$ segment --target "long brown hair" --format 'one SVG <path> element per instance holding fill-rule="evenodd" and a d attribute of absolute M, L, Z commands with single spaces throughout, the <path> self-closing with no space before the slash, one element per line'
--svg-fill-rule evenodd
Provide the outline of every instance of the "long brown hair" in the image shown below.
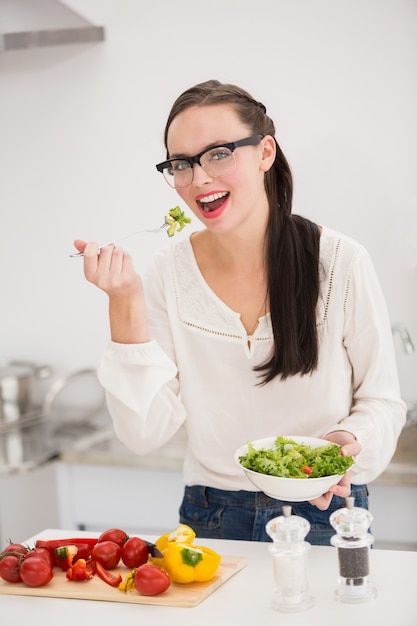
<path fill-rule="evenodd" d="M 251 129 L 252 134 L 270 135 L 274 137 L 277 148 L 274 164 L 265 175 L 265 187 L 270 209 L 265 241 L 265 259 L 267 270 L 267 284 L 274 343 L 272 354 L 267 361 L 254 367 L 261 375 L 263 385 L 278 376 L 282 379 L 299 374 L 304 375 L 310 373 L 317 367 L 318 355 L 318 346 L 316 320 L 316 307 L 319 294 L 319 243 L 320 235 L 318 226 L 306 218 L 292 214 L 293 183 L 290 167 L 275 138 L 275 127 L 263 104 L 254 99 L 249 93 L 235 85 L 222 83 L 216 80 L 210 80 L 191 87 L 178 97 L 172 106 L 165 128 L 164 138 L 166 148 L 169 128 L 173 120 L 179 113 L 192 106 L 232 104 L 241 121 Z"/>

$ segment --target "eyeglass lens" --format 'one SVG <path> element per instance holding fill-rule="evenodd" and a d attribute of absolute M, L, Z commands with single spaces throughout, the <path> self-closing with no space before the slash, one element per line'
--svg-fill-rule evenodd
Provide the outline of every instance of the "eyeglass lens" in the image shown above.
<path fill-rule="evenodd" d="M 200 164 L 209 175 L 213 177 L 225 176 L 233 172 L 235 165 L 234 153 L 228 147 L 218 147 L 204 153 L 200 158 Z M 187 186 L 192 182 L 194 170 L 193 164 L 186 160 L 178 159 L 170 162 L 170 166 L 164 168 L 163 173 L 165 178 L 169 185 L 175 188 L 179 188 Z"/>

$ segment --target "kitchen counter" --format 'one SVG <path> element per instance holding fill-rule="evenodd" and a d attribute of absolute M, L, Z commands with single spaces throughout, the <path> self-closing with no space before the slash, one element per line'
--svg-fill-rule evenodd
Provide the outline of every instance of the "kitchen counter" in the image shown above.
<path fill-rule="evenodd" d="M 186 447 L 186 436 L 185 429 L 181 428 L 166 444 L 157 450 L 147 455 L 138 455 L 132 452 L 117 438 L 111 425 L 103 429 L 81 438 L 63 451 L 60 457 L 61 462 L 126 467 L 133 467 L 146 469 L 173 470 L 181 471 Z"/>
<path fill-rule="evenodd" d="M 273 584 L 271 555 L 268 551 L 268 544 L 255 542 L 204 540 L 204 544 L 216 550 L 222 555 L 243 556 L 247 558 L 247 565 L 197 606 L 190 608 L 170 607 L 112 602 L 9 595 L 0 595 L 1 623 L 5 626 L 18 626 L 29 623 L 33 626 L 42 626 L 46 623 L 58 623 L 62 626 L 72 626 L 76 623 L 98 623 L 102 626 L 135 623 L 181 626 L 189 620 L 200 626 L 229 623 L 244 626 L 251 624 L 297 626 L 324 626 L 330 624 L 341 626 L 376 623 L 382 626 L 394 623 L 403 626 L 415 626 L 417 619 L 417 603 L 415 597 L 415 573 L 417 569 L 417 552 L 370 550 L 370 571 L 373 585 L 377 590 L 377 597 L 369 602 L 353 605 L 340 603 L 334 599 L 334 591 L 337 585 L 338 567 L 337 549 L 313 546 L 309 555 L 309 579 L 310 593 L 314 598 L 314 606 L 307 611 L 292 614 L 275 612 L 271 607 Z M 49 539 L 74 535 L 74 530 L 45 530 L 37 536 Z M 30 538 L 26 542 L 32 546 L 35 538 Z M 156 537 L 148 536 L 143 538 L 154 541 Z M 115 591 L 109 588 L 109 594 Z"/>
<path fill-rule="evenodd" d="M 378 478 L 375 482 L 378 484 L 395 485 L 402 485 L 417 486 L 417 423 L 404 428 L 399 438 L 395 454 L 388 467 Z"/>

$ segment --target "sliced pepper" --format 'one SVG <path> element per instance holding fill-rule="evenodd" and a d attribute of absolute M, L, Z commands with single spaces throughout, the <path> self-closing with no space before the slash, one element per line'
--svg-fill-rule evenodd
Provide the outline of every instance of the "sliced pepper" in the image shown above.
<path fill-rule="evenodd" d="M 166 548 L 163 550 L 164 558 L 161 563 L 173 582 L 178 583 L 188 583 L 196 581 L 200 582 L 207 581 L 213 578 L 220 564 L 221 556 L 215 551 L 203 546 L 195 546 L 188 543 L 182 543 L 175 541 L 168 542 Z"/>
<path fill-rule="evenodd" d="M 134 577 L 136 570 L 136 568 L 130 571 L 120 583 L 118 587 L 120 591 L 125 592 L 125 593 L 131 589 L 134 588 Z"/>
<path fill-rule="evenodd" d="M 55 548 L 53 556 L 54 560 L 54 564 L 66 572 L 72 565 L 78 552 L 77 546 L 73 545 L 65 545 Z"/>
<path fill-rule="evenodd" d="M 96 565 L 92 559 L 87 561 L 81 558 L 76 561 L 76 563 L 69 567 L 66 573 L 66 579 L 73 581 L 82 581 L 91 579 L 94 576 Z"/>
<path fill-rule="evenodd" d="M 97 574 L 104 582 L 113 587 L 118 587 L 122 581 L 122 577 L 120 573 L 116 575 L 112 574 L 111 572 L 107 570 L 97 561 L 95 565 Z"/>

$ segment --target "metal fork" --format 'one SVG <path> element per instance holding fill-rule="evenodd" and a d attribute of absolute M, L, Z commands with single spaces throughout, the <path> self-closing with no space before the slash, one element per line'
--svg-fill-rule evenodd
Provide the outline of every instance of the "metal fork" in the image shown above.
<path fill-rule="evenodd" d="M 164 232 L 168 229 L 169 225 L 165 222 L 160 226 L 153 229 L 143 229 L 134 231 L 112 240 L 103 244 L 99 245 L 98 250 L 99 252 L 103 247 L 114 244 L 120 241 L 137 234 L 142 233 L 159 233 Z M 84 256 L 83 252 L 74 253 L 69 255 L 71 257 L 82 257 Z"/>

